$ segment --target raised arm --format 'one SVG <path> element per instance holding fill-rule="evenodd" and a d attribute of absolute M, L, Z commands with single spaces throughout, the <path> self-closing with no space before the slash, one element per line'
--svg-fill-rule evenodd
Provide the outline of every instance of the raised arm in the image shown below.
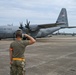
<path fill-rule="evenodd" d="M 36 40 L 34 38 L 27 34 L 25 34 L 25 38 L 26 36 L 29 40 L 29 44 L 32 44 L 36 42 Z"/>

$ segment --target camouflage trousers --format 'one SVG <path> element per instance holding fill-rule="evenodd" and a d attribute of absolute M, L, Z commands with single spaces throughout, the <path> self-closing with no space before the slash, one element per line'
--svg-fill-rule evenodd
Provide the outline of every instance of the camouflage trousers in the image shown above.
<path fill-rule="evenodd" d="M 22 61 L 14 60 L 11 65 L 10 70 L 10 75 L 25 75 L 25 61 Z"/>

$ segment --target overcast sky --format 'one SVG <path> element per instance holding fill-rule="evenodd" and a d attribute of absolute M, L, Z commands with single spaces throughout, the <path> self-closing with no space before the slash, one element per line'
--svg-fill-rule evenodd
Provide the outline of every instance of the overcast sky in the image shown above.
<path fill-rule="evenodd" d="M 0 25 L 5 25 L 14 23 L 12 24 L 17 25 L 19 25 L 20 22 L 26 23 L 26 19 L 30 20 L 31 24 L 35 24 L 50 23 L 55 23 L 58 16 L 60 12 L 61 8 L 66 8 L 68 16 L 69 27 L 70 26 L 76 26 L 76 0 L 0 0 Z M 69 29 L 68 28 L 68 32 L 72 31 L 70 32 L 76 32 L 76 28 L 74 29 Z M 61 30 L 62 32 L 65 30 Z M 67 32 L 67 29 L 65 29 L 66 30 Z"/>

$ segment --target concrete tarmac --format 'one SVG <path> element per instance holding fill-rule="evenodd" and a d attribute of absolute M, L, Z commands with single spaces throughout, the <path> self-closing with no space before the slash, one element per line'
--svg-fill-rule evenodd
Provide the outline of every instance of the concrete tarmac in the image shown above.
<path fill-rule="evenodd" d="M 35 44 L 28 46 L 27 46 L 25 54 L 26 60 L 26 75 L 76 75 L 76 37 L 68 36 L 52 36 L 54 37 L 45 38 L 37 39 L 37 42 Z M 9 66 L 10 68 L 9 52 L 9 46 L 12 41 L 10 40 L 1 40 L 0 43 L 0 75 L 10 75 L 10 70 Z"/>

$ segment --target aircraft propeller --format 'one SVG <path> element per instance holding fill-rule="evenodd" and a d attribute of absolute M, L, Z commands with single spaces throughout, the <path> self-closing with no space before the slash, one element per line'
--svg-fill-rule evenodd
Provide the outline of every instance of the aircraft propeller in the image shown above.
<path fill-rule="evenodd" d="M 29 23 L 30 25 L 30 21 L 26 20 L 26 22 L 25 27 L 29 30 L 30 30 Z"/>
<path fill-rule="evenodd" d="M 25 29 L 22 22 L 21 24 L 20 22 L 20 27 L 19 28 L 24 32 L 28 34 L 29 34 L 31 30 L 29 26 L 30 22 L 31 21 L 26 20 Z"/>
<path fill-rule="evenodd" d="M 23 25 L 24 24 L 20 23 L 20 27 L 18 28 L 23 29 Z"/>

